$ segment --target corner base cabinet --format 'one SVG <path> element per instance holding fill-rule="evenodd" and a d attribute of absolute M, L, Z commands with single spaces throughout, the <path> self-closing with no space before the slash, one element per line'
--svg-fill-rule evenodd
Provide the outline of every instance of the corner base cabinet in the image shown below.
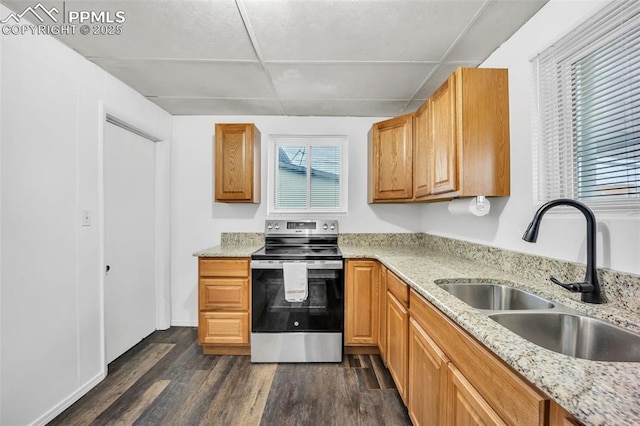
<path fill-rule="evenodd" d="M 199 310 L 198 329 L 198 343 L 203 346 L 204 353 L 211 354 L 227 354 L 248 355 L 250 351 L 249 343 L 250 329 L 250 278 L 249 259 L 241 258 L 199 258 L 198 301 Z"/>

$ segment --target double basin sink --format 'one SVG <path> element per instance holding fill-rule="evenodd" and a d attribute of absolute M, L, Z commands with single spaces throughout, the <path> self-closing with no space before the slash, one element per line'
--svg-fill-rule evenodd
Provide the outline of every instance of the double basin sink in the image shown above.
<path fill-rule="evenodd" d="M 577 358 L 598 361 L 623 362 L 640 362 L 640 336 L 615 325 L 580 313 L 563 305 L 551 301 L 523 290 L 496 283 L 449 283 L 439 283 L 439 287 L 484 313 L 493 320 L 527 340 L 552 351 Z"/>

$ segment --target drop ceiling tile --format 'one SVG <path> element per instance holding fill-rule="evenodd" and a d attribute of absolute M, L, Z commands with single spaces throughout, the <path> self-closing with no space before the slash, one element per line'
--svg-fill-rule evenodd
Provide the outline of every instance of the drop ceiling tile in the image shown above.
<path fill-rule="evenodd" d="M 410 99 L 415 91 L 433 68 L 434 64 L 412 63 L 269 63 L 268 68 L 280 99 L 378 99 L 395 100 Z"/>
<path fill-rule="evenodd" d="M 285 115 L 310 116 L 355 116 L 378 117 L 388 117 L 398 115 L 406 102 L 402 101 L 340 100 L 283 100 L 282 103 Z"/>
<path fill-rule="evenodd" d="M 483 1 L 477 0 L 460 1 L 438 0 L 434 1 L 416 0 L 352 1 L 240 0 L 245 6 L 249 21 L 265 60 L 291 60 L 296 61 L 313 60 L 410 61 L 439 61 L 482 6 Z"/>
<path fill-rule="evenodd" d="M 281 109 L 277 100 L 261 99 L 229 99 L 207 98 L 147 98 L 174 115 L 282 115 Z"/>
<path fill-rule="evenodd" d="M 445 82 L 450 75 L 459 67 L 477 67 L 479 62 L 470 62 L 468 63 L 442 63 L 425 84 L 418 92 L 414 98 L 416 100 L 422 100 L 427 99 L 439 88 L 441 84 Z"/>
<path fill-rule="evenodd" d="M 520 0 L 516 1 L 492 0 L 487 5 L 478 18 L 447 57 L 445 61 L 465 61 L 474 60 L 482 62 L 496 49 L 507 40 L 544 5 L 549 0 Z"/>
<path fill-rule="evenodd" d="M 271 87 L 259 63 L 255 62 L 227 62 L 193 61 L 137 60 L 107 59 L 93 59 L 95 63 L 146 96 L 205 97 L 260 98 L 268 98 L 273 97 Z"/>
<path fill-rule="evenodd" d="M 257 59 L 234 0 L 204 1 L 200 0 L 148 1 L 88 1 L 66 0 L 64 6 L 65 11 L 124 11 L 125 22 L 121 23 L 122 35 L 81 35 L 78 30 L 74 35 L 57 37 L 86 57 L 215 59 Z M 64 2 L 41 1 L 45 4 L 59 4 Z"/>

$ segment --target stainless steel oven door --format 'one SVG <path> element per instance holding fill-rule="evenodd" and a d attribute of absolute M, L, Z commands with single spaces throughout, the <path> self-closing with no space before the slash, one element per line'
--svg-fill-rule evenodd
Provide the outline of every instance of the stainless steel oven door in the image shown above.
<path fill-rule="evenodd" d="M 255 260 L 251 262 L 252 270 L 252 311 L 251 362 L 340 362 L 342 358 L 344 317 L 344 266 L 342 260 L 307 261 L 308 297 L 304 302 L 288 302 L 284 296 L 284 276 L 282 264 L 287 261 L 271 260 Z"/>
<path fill-rule="evenodd" d="M 308 298 L 303 302 L 288 302 L 284 296 L 283 261 L 259 261 L 254 260 L 251 264 L 252 268 L 252 332 L 310 332 L 343 331 L 344 317 L 344 269 L 342 260 L 312 261 L 304 261 L 307 265 L 308 287 Z"/>

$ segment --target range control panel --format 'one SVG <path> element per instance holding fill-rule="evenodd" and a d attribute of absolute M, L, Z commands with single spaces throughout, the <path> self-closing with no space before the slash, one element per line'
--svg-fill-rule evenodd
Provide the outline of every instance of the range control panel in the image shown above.
<path fill-rule="evenodd" d="M 265 220 L 265 233 L 269 235 L 299 235 L 338 235 L 338 220 Z"/>

